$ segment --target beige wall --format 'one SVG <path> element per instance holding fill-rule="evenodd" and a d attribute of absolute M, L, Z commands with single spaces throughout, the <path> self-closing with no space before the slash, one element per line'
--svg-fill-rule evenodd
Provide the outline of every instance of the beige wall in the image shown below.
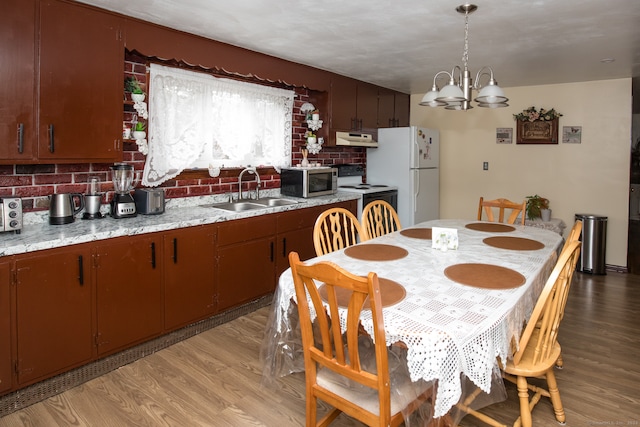
<path fill-rule="evenodd" d="M 441 143 L 440 214 L 442 218 L 456 218 L 475 219 L 479 197 L 492 198 L 505 197 L 515 201 L 536 194 L 549 198 L 554 217 L 560 218 L 570 227 L 577 212 L 608 216 L 606 264 L 626 266 L 629 176 L 632 105 L 631 79 L 526 87 L 512 87 L 506 89 L 510 107 L 498 109 L 475 108 L 465 112 L 418 106 L 423 94 L 413 94 L 411 100 L 411 124 L 439 130 Z M 537 108 L 554 108 L 561 113 L 559 135 L 561 140 L 562 126 L 582 126 L 582 144 L 536 145 L 516 145 L 515 140 L 515 122 L 511 116 L 533 105 Z M 498 127 L 513 128 L 513 144 L 496 144 L 496 131 Z M 489 162 L 489 171 L 482 171 L 483 161 Z"/>

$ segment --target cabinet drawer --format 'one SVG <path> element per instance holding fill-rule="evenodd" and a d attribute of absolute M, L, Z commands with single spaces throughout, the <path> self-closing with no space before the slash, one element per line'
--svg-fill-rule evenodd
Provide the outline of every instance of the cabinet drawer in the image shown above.
<path fill-rule="evenodd" d="M 274 235 L 276 228 L 276 215 L 272 214 L 268 214 L 249 218 L 230 221 L 220 224 L 218 230 L 218 245 L 223 246 L 243 242 Z"/>

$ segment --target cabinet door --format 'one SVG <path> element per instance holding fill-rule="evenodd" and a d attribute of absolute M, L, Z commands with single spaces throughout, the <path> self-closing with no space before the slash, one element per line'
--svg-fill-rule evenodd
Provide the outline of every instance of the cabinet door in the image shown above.
<path fill-rule="evenodd" d="M 173 329 L 207 317 L 214 313 L 215 309 L 214 269 L 215 265 L 215 226 L 199 226 L 201 227 L 186 228 L 163 233 L 164 247 L 163 263 L 165 272 L 164 291 L 165 318 L 164 323 L 165 330 Z"/>
<path fill-rule="evenodd" d="M 358 128 L 360 130 L 365 129 L 369 130 L 378 128 L 378 87 L 374 85 L 362 82 L 358 82 L 357 89 L 357 106 Z"/>
<path fill-rule="evenodd" d="M 348 131 L 356 128 L 357 102 L 357 81 L 346 77 L 339 76 L 335 76 L 331 84 L 331 129 L 334 130 Z"/>
<path fill-rule="evenodd" d="M 378 127 L 381 128 L 395 127 L 395 95 L 394 91 L 380 87 L 378 97 Z"/>
<path fill-rule="evenodd" d="M 22 256 L 16 259 L 17 280 L 16 291 L 17 356 L 18 354 L 17 379 L 19 385 L 24 385 L 89 361 L 93 355 L 91 294 L 90 251 L 86 246 L 54 249 Z"/>
<path fill-rule="evenodd" d="M 276 215 L 262 215 L 260 216 L 221 223 L 218 227 L 218 235 L 217 276 L 218 312 L 252 300 L 273 291 L 275 287 L 275 253 Z"/>
<path fill-rule="evenodd" d="M 10 263 L 0 263 L 0 394 L 9 390 L 12 388 L 12 366 L 11 359 L 12 355 L 11 332 L 11 314 L 13 310 L 11 309 L 10 286 Z"/>
<path fill-rule="evenodd" d="M 35 59 L 35 0 L 4 0 L 0 17 L 0 72 L 0 98 L 2 102 L 0 109 L 0 163 L 11 164 L 18 160 L 32 160 L 34 156 L 34 145 L 36 138 L 36 129 L 34 115 Z"/>
<path fill-rule="evenodd" d="M 96 262 L 98 353 L 103 355 L 155 336 L 161 332 L 163 327 L 162 314 L 163 309 L 162 298 L 161 239 L 156 234 L 114 239 L 98 246 L 96 250 Z"/>
<path fill-rule="evenodd" d="M 38 156 L 41 160 L 63 161 L 111 161 L 121 159 L 123 80 L 124 47 L 120 31 L 121 18 L 80 5 L 54 0 L 42 0 L 40 8 L 40 65 L 39 108 L 40 114 Z"/>
<path fill-rule="evenodd" d="M 320 214 L 327 208 L 323 206 L 285 212 L 278 215 L 277 231 L 278 229 L 277 240 L 276 257 L 277 261 L 276 270 L 276 280 L 289 266 L 288 257 L 290 252 L 294 251 L 298 253 L 301 260 L 306 260 L 316 256 L 313 241 L 313 232 L 315 221 Z"/>
<path fill-rule="evenodd" d="M 406 127 L 410 125 L 410 95 L 396 91 L 395 96 L 395 112 L 396 126 L 401 127 Z"/>

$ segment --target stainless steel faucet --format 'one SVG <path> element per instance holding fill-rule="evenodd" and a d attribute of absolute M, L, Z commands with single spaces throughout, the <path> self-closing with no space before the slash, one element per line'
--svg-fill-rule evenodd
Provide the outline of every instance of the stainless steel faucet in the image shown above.
<path fill-rule="evenodd" d="M 257 183 L 256 188 L 256 199 L 259 199 L 259 193 L 261 185 L 261 181 L 258 173 L 255 167 L 247 167 L 241 171 L 238 181 L 238 200 L 242 200 L 242 178 L 245 172 L 251 174 L 255 175 Z"/>

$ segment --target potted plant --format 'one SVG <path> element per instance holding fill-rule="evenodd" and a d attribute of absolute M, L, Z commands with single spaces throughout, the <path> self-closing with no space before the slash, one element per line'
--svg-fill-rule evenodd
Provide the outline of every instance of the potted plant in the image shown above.
<path fill-rule="evenodd" d="M 143 90 L 139 81 L 133 76 L 128 76 L 125 81 L 125 91 L 131 93 L 131 97 L 134 102 L 142 102 L 145 98 L 145 94 Z"/>
<path fill-rule="evenodd" d="M 145 139 L 146 137 L 146 123 L 141 121 L 138 121 L 133 128 L 133 138 L 137 140 Z"/>
<path fill-rule="evenodd" d="M 542 218 L 543 221 L 550 221 L 551 211 L 549 208 L 549 200 L 536 194 L 537 195 L 531 196 L 527 196 L 526 213 L 528 218 L 531 219 Z"/>

